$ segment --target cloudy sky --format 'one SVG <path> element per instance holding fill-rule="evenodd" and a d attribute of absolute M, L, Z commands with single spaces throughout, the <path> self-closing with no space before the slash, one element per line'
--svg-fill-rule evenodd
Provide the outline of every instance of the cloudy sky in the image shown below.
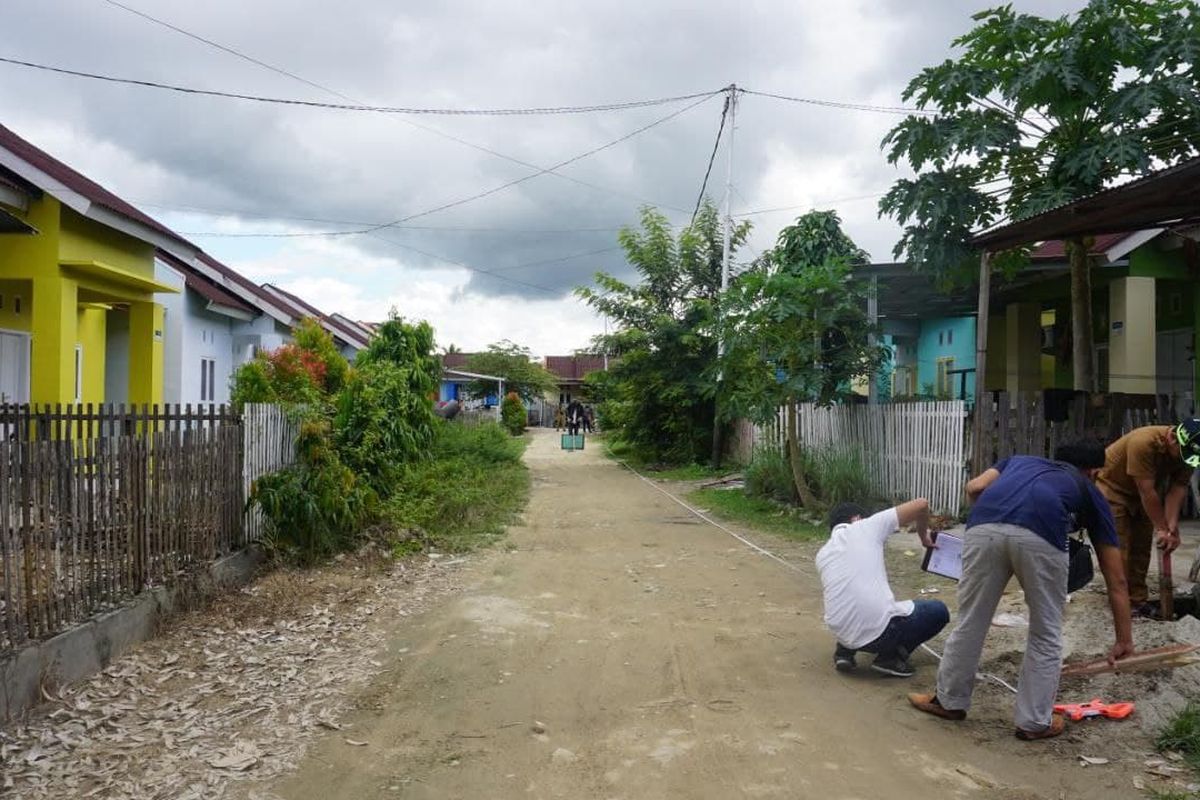
<path fill-rule="evenodd" d="M 569 294 L 599 268 L 629 276 L 616 243 L 616 230 L 635 221 L 641 204 L 658 205 L 676 224 L 688 220 L 720 122 L 721 98 L 602 113 L 552 116 L 399 116 L 271 105 L 100 83 L 0 64 L 0 122 L 122 195 L 252 278 L 278 283 L 325 309 L 364 319 L 380 319 L 389 309 L 434 323 L 440 344 L 473 349 L 507 337 L 545 355 L 581 349 L 604 325 Z M 971 14 L 993 3 L 957 0 L 795 0 L 729 3 L 632 2 L 572 3 L 550 0 L 397 3 L 392 0 L 120 0 L 124 4 L 277 69 L 270 69 L 163 27 L 105 0 L 5 0 L 0 55 L 73 69 L 244 94 L 405 107 L 480 108 L 587 105 L 706 92 L 728 85 L 800 97 L 896 107 L 903 84 L 923 66 L 945 59 L 951 39 L 969 28 Z M 898 229 L 876 215 L 877 198 L 899 174 L 879 153 L 879 139 L 900 117 L 745 96 L 739 104 L 734 147 L 734 213 L 750 215 L 755 227 L 747 257 L 771 245 L 780 228 L 811 207 L 838 209 L 851 236 L 878 260 L 889 260 Z M 409 217 L 537 172 L 572 158 L 681 111 L 663 123 L 560 170 L 370 235 L 326 235 Z M 1017 8 L 1049 15 L 1073 10 L 1079 3 L 1024 0 Z M 708 194 L 719 203 L 724 189 L 725 153 L 722 147 Z"/>

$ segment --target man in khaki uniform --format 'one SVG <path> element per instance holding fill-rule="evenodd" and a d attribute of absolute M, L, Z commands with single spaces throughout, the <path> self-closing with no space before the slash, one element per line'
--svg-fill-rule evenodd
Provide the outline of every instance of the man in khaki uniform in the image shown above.
<path fill-rule="evenodd" d="M 1189 419 L 1176 426 L 1147 426 L 1133 430 L 1108 447 L 1104 466 L 1097 481 L 1099 488 L 1112 507 L 1128 580 L 1131 605 L 1135 616 L 1152 616 L 1155 608 L 1148 601 L 1147 575 L 1154 543 L 1169 554 L 1180 545 L 1179 520 L 1192 472 L 1200 463 L 1200 419 Z"/>

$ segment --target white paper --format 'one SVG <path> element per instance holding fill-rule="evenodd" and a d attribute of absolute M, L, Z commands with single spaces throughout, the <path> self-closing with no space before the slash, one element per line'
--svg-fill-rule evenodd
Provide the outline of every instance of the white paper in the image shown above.
<path fill-rule="evenodd" d="M 939 532 L 935 541 L 936 546 L 931 553 L 925 570 L 957 581 L 961 579 L 962 571 L 962 538 L 943 532 Z"/>

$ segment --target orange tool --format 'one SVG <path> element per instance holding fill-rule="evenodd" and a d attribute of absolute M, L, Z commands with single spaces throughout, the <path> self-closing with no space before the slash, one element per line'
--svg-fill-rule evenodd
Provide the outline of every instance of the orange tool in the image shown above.
<path fill-rule="evenodd" d="M 1088 717 L 1103 717 L 1111 719 L 1126 719 L 1136 710 L 1133 702 L 1122 702 L 1106 704 L 1099 697 L 1088 702 L 1076 704 L 1059 704 L 1054 706 L 1054 711 L 1063 714 L 1069 719 L 1076 722 Z"/>

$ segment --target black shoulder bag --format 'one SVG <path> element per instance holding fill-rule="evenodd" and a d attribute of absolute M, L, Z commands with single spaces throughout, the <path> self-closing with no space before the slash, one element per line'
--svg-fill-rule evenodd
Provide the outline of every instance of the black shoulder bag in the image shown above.
<path fill-rule="evenodd" d="M 1067 581 L 1068 594 L 1075 592 L 1089 584 L 1094 579 L 1094 570 L 1091 547 L 1083 538 L 1081 528 L 1078 536 L 1067 535 L 1069 565 Z M 1075 466 L 1064 462 L 1056 462 L 1065 469 L 1075 479 L 1086 506 L 1092 508 L 1094 517 L 1094 503 L 1086 481 Z"/>

